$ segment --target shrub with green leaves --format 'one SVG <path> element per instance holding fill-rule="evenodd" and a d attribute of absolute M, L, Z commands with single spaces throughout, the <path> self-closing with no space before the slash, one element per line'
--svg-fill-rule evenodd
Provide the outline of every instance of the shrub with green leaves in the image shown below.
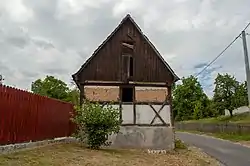
<path fill-rule="evenodd" d="M 120 129 L 121 122 L 119 113 L 119 109 L 117 109 L 113 107 L 109 104 L 104 107 L 97 103 L 91 103 L 87 101 L 85 101 L 81 108 L 76 108 L 76 113 L 73 119 L 73 122 L 77 124 L 77 129 L 74 135 L 77 138 L 82 142 L 86 144 L 89 148 L 94 149 L 99 149 L 102 145 L 107 146 L 110 144 L 106 141 L 108 140 L 108 136 L 114 133 L 118 133 Z"/>

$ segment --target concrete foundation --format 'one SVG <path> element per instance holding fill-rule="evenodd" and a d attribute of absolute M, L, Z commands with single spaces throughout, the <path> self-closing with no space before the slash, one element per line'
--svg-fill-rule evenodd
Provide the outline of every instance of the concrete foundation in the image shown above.
<path fill-rule="evenodd" d="M 150 127 L 130 126 L 122 126 L 119 133 L 117 134 L 112 135 L 109 139 L 110 142 L 112 142 L 111 147 L 116 148 L 138 148 L 142 149 L 161 150 L 170 150 L 174 149 L 174 138 L 173 129 L 170 127 L 164 127 L 154 126 Z"/>

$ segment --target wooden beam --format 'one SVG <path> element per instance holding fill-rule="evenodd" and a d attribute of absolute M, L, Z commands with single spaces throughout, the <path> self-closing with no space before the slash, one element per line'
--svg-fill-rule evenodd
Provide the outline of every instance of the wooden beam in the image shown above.
<path fill-rule="evenodd" d="M 105 102 L 101 104 L 101 108 L 102 108 L 108 103 L 106 102 Z"/>
<path fill-rule="evenodd" d="M 138 85 L 136 84 L 142 85 L 146 85 L 150 87 L 150 85 L 155 86 L 156 85 L 166 87 L 167 85 L 167 83 L 159 82 L 141 82 L 129 81 L 129 84 L 133 84 Z"/>
<path fill-rule="evenodd" d="M 124 85 L 129 86 L 133 86 L 150 87 L 166 87 L 169 85 L 166 83 L 148 82 L 137 82 L 131 81 L 127 82 L 117 81 L 95 81 L 87 80 L 85 81 L 79 84 L 82 84 L 80 85 L 93 86 L 119 86 Z"/>
<path fill-rule="evenodd" d="M 167 124 L 166 123 L 162 118 L 160 115 L 161 114 L 159 114 L 163 107 L 161 107 L 161 109 L 157 112 L 153 106 L 151 105 L 149 105 L 153 110 L 155 113 L 155 117 L 157 116 L 161 121 L 163 124 Z M 155 119 L 155 118 L 151 121 L 150 125 L 151 124 L 153 124 L 153 123 Z"/>
<path fill-rule="evenodd" d="M 119 102 L 118 100 L 119 106 L 119 112 L 120 110 L 119 114 L 120 112 L 120 120 L 122 120 L 122 89 L 123 88 L 119 87 Z"/>
<path fill-rule="evenodd" d="M 122 45 L 131 49 L 134 49 L 134 46 L 130 44 L 123 42 Z"/>
<path fill-rule="evenodd" d="M 157 127 L 161 126 L 168 127 L 171 125 L 167 123 L 168 124 L 135 124 L 131 123 L 133 124 L 121 124 L 121 126 L 136 126 L 149 127 Z"/>
<path fill-rule="evenodd" d="M 108 84 L 115 83 L 113 84 L 119 83 L 123 83 L 120 81 L 99 81 L 91 80 L 87 80 L 82 83 L 84 84 L 100 84 L 98 83 L 103 84 Z"/>
<path fill-rule="evenodd" d="M 114 101 L 90 101 L 88 102 L 94 103 L 98 103 L 100 104 L 105 103 L 109 103 L 119 105 L 121 103 L 123 105 L 131 105 L 134 103 L 132 102 L 128 102 Z M 145 102 L 135 101 L 135 103 L 134 101 L 135 105 L 161 105 L 164 103 L 162 102 Z M 165 105 L 167 105 L 170 103 L 166 102 Z"/>
<path fill-rule="evenodd" d="M 160 114 L 161 110 L 165 107 L 166 103 L 166 100 L 162 105 L 160 109 L 159 109 L 157 113 L 159 114 Z M 150 124 L 153 124 L 157 116 L 157 114 L 156 114 L 152 120 Z"/>
<path fill-rule="evenodd" d="M 126 35 L 133 41 L 135 41 L 135 39 L 129 34 Z"/>
<path fill-rule="evenodd" d="M 172 87 L 168 87 L 168 97 L 170 108 L 170 112 L 171 122 L 171 126 L 174 126 L 174 116 L 172 106 Z"/>
<path fill-rule="evenodd" d="M 133 123 L 136 124 L 136 111 L 135 98 L 135 87 L 133 87 Z"/>

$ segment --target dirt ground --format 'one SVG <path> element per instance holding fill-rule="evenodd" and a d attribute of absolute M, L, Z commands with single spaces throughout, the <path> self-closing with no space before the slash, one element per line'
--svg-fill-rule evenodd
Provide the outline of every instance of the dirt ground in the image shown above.
<path fill-rule="evenodd" d="M 94 150 L 90 150 L 83 147 L 78 144 L 74 144 L 61 144 L 49 145 L 42 147 L 18 152 L 10 154 L 0 155 L 0 166 L 64 166 L 62 165 L 69 166 L 110 166 L 148 166 L 210 166 L 208 165 L 214 166 L 219 165 L 216 161 L 205 154 L 194 148 L 189 148 L 189 149 L 173 151 L 166 154 L 150 154 L 146 151 L 140 150 L 132 150 L 118 149 L 114 150 L 112 149 Z"/>

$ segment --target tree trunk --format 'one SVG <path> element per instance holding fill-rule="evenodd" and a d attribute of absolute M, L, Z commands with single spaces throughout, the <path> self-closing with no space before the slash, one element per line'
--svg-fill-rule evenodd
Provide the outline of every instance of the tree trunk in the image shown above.
<path fill-rule="evenodd" d="M 233 110 L 229 110 L 230 116 L 231 117 L 233 117 Z"/>

